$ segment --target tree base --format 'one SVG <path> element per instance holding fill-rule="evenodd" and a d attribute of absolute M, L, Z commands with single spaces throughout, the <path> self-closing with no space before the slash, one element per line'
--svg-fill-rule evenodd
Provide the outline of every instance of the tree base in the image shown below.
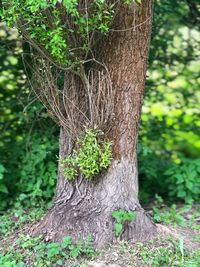
<path fill-rule="evenodd" d="M 146 212 L 141 207 L 138 201 L 137 194 L 137 188 L 135 187 L 137 176 L 137 169 L 134 163 L 126 160 L 120 162 L 115 161 L 106 174 L 99 177 L 98 181 L 88 181 L 79 177 L 79 180 L 72 184 L 63 187 L 69 189 L 65 191 L 64 197 L 60 194 L 57 196 L 53 206 L 40 222 L 34 227 L 33 232 L 34 235 L 43 234 L 45 241 L 61 241 L 66 236 L 71 236 L 74 241 L 86 239 L 91 234 L 93 238 L 95 247 L 102 248 L 108 243 L 118 241 L 120 237 L 116 238 L 114 229 L 115 219 L 111 217 L 114 210 L 124 209 L 126 211 L 134 211 L 137 215 L 135 220 L 123 223 L 123 231 L 120 238 L 129 241 L 141 241 L 148 240 L 156 235 L 157 231 L 156 226 Z"/>
<path fill-rule="evenodd" d="M 79 217 L 77 211 L 62 212 L 54 206 L 49 211 L 39 223 L 32 228 L 32 235 L 42 235 L 45 241 L 48 242 L 57 241 L 57 242 L 61 241 L 66 236 L 71 236 L 74 242 L 87 239 L 88 235 L 93 237 L 94 245 L 97 248 L 104 248 L 107 244 L 111 243 L 115 243 L 122 239 L 132 243 L 138 242 L 139 241 L 143 242 L 152 239 L 156 237 L 158 233 L 157 227 L 147 213 L 141 208 L 135 210 L 137 216 L 134 221 L 124 223 L 122 233 L 119 238 L 116 235 L 114 229 L 115 220 L 112 218 L 111 214 L 113 210 L 107 211 L 108 212 L 103 214 L 91 213 L 90 215 L 86 214 L 87 215 Z"/>
<path fill-rule="evenodd" d="M 130 241 L 142 241 L 147 240 L 155 236 L 157 229 L 149 216 L 141 207 L 138 201 L 136 184 L 137 174 L 137 169 L 135 164 L 127 160 L 124 160 L 120 162 L 114 162 L 106 174 L 99 177 L 98 181 L 89 181 L 79 178 L 74 185 L 70 184 L 65 185 L 63 188 L 67 188 L 68 190 L 64 190 L 65 194 L 64 197 L 60 194 L 57 196 L 53 206 L 40 222 L 33 228 L 33 234 L 43 234 L 46 241 L 61 241 L 64 236 L 71 236 L 74 241 L 85 239 L 91 234 L 93 238 L 95 247 L 101 248 L 110 242 L 114 242 L 118 240 L 115 235 L 114 228 L 115 221 L 112 217 L 112 211 L 122 209 L 126 211 L 132 211 L 136 212 L 136 220 L 129 222 L 125 222 L 123 226 L 123 231 L 120 238 Z"/>

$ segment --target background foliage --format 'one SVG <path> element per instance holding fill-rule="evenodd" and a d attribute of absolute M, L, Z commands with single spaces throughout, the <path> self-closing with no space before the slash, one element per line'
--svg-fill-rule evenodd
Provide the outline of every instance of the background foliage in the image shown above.
<path fill-rule="evenodd" d="M 200 70 L 199 59 L 200 32 L 199 31 L 199 17 L 193 17 L 189 8 L 185 1 L 157 1 L 155 7 L 155 12 L 153 30 L 153 36 L 151 46 L 148 78 L 147 82 L 145 100 L 143 108 L 142 121 L 142 127 L 140 133 L 139 158 L 141 189 L 141 196 L 143 200 L 147 199 L 157 193 L 169 200 L 178 200 L 190 202 L 193 200 L 198 200 L 200 196 L 200 175 L 199 171 L 200 165 L 199 157 L 200 149 L 199 107 L 200 95 L 199 89 L 200 85 L 200 80 L 198 75 Z M 193 1 L 196 5 L 198 5 L 198 1 Z"/>
<path fill-rule="evenodd" d="M 48 201 L 52 200 L 53 191 L 55 186 L 56 176 L 57 161 L 56 157 L 58 149 L 58 145 L 56 140 L 57 136 L 57 130 L 52 121 L 47 117 L 46 113 L 41 105 L 37 103 L 30 89 L 25 84 L 25 75 L 23 71 L 21 56 L 22 51 L 16 30 L 8 30 L 4 24 L 0 24 L 0 40 L 1 44 L 0 53 L 0 103 L 1 119 L 0 130 L 1 134 L 0 139 L 0 210 L 4 209 L 11 205 L 16 204 L 16 199 L 21 203 L 31 206 L 36 204 L 38 199 L 42 198 Z"/>
<path fill-rule="evenodd" d="M 158 194 L 169 201 L 183 201 L 190 202 L 199 200 L 200 194 L 200 162 L 199 158 L 200 148 L 200 130 L 199 109 L 200 93 L 199 89 L 200 81 L 198 74 L 200 70 L 198 48 L 200 43 L 199 18 L 192 13 L 185 1 L 156 1 L 152 41 L 150 54 L 148 78 L 142 118 L 139 147 L 140 197 L 144 203 Z M 13 29 L 9 30 L 1 23 L 0 28 L 0 41 L 1 45 L 0 52 L 0 109 L 1 113 L 0 126 L 0 210 L 2 211 L 13 205 L 35 206 L 41 201 L 49 202 L 52 198 L 55 186 L 58 150 L 58 130 L 43 108 L 36 100 L 31 88 L 25 83 L 26 77 L 23 71 L 22 58 L 22 50 L 17 32 Z M 198 0 L 193 2 L 199 5 Z"/>

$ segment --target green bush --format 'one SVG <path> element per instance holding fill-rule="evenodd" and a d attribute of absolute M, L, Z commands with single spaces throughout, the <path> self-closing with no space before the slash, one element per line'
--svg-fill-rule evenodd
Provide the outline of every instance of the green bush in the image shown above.
<path fill-rule="evenodd" d="M 190 203 L 195 200 L 198 200 L 200 197 L 200 160 L 198 159 L 183 159 L 180 164 L 174 164 L 165 172 L 166 178 L 166 183 L 168 187 L 169 194 L 168 195 L 173 198 L 177 198 L 186 202 Z"/>
<path fill-rule="evenodd" d="M 55 187 L 57 163 L 56 157 L 58 156 L 58 131 L 54 124 L 47 115 L 45 110 L 40 104 L 36 104 L 33 96 L 30 90 L 25 85 L 25 81 L 26 77 L 23 71 L 22 61 L 20 57 L 22 50 L 20 43 L 17 40 L 19 37 L 16 29 L 8 29 L 2 22 L 0 25 L 0 40 L 1 44 L 0 51 L 0 59 L 1 63 L 0 70 L 0 110 L 1 114 L 0 121 L 0 153 L 1 157 L 0 162 L 0 210 L 6 210 L 8 207 L 21 202 L 29 206 L 36 205 L 38 201 L 44 200 L 51 201 Z"/>

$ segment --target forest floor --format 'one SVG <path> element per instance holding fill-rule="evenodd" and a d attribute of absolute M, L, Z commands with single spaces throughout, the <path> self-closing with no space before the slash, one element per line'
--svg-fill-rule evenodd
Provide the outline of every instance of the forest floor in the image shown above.
<path fill-rule="evenodd" d="M 105 250 L 99 251 L 95 251 L 90 240 L 84 243 L 73 244 L 68 236 L 62 244 L 56 242 L 47 244 L 42 241 L 41 237 L 33 238 L 29 236 L 29 230 L 32 225 L 41 218 L 45 211 L 40 207 L 26 211 L 21 208 L 12 209 L 0 217 L 0 267 L 30 267 L 34 266 L 39 267 L 53 266 L 74 267 L 162 267 L 166 266 L 179 267 L 200 267 L 200 204 L 191 206 L 175 205 L 168 207 L 163 205 L 163 207 L 147 207 L 149 213 L 155 222 L 159 223 L 159 228 L 164 234 L 154 239 L 144 243 L 140 242 L 133 244 L 128 243 L 122 240 L 115 244 L 109 245 Z"/>

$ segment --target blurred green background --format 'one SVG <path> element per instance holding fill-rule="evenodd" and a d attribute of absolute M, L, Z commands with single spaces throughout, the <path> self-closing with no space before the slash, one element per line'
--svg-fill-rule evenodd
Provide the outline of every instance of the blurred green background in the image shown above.
<path fill-rule="evenodd" d="M 169 202 L 184 202 L 191 203 L 200 199 L 200 92 L 200 21 L 200 17 L 184 0 L 178 1 L 162 0 L 155 3 L 155 11 L 149 60 L 147 84 L 146 86 L 138 148 L 139 162 L 140 198 L 143 203 L 147 203 L 155 198 L 156 193 Z M 56 173 L 58 161 L 58 141 L 59 129 L 48 116 L 45 110 L 37 100 L 31 87 L 26 80 L 26 74 L 23 68 L 23 58 L 26 48 L 22 47 L 19 35 L 15 29 L 9 29 L 1 22 L 0 27 L 0 149 L 0 212 L 14 206 L 23 205 L 29 207 L 35 206 L 42 201 L 48 204 L 52 200 L 56 182 Z M 195 5 L 199 6 L 198 0 L 194 1 Z"/>

